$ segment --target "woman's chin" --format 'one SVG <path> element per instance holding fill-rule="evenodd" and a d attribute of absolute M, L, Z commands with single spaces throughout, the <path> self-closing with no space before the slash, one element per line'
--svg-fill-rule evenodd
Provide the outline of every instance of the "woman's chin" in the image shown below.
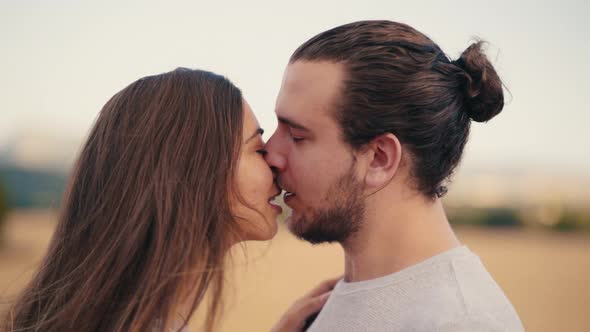
<path fill-rule="evenodd" d="M 273 216 L 272 218 L 268 218 L 269 222 L 269 224 L 265 225 L 266 227 L 264 231 L 259 233 L 257 239 L 256 237 L 255 241 L 268 241 L 275 237 L 278 231 L 278 227 L 277 218 L 279 216 Z"/>
<path fill-rule="evenodd" d="M 274 213 L 271 215 L 265 215 L 266 219 L 256 222 L 256 225 L 249 225 L 248 229 L 243 231 L 243 235 L 241 241 L 268 241 L 275 237 L 278 231 L 278 224 L 277 222 L 278 214 Z"/>

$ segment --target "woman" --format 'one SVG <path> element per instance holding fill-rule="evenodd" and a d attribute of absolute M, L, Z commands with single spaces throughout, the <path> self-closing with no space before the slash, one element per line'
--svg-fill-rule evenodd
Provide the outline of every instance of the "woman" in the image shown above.
<path fill-rule="evenodd" d="M 247 240 L 269 240 L 277 231 L 276 219 L 282 209 L 271 202 L 280 192 L 263 157 L 265 153 L 261 129 L 239 89 L 223 77 L 206 71 L 179 69 L 171 72 L 143 78 L 133 83 L 111 98 L 103 108 L 81 152 L 66 193 L 58 225 L 48 251 L 37 273 L 10 310 L 2 328 L 7 331 L 173 331 L 185 329 L 192 314 L 203 301 L 206 291 L 208 300 L 205 330 L 212 331 L 222 307 L 224 263 L 228 249 L 234 244 Z M 299 330 L 309 314 L 319 310 L 334 282 L 327 282 L 296 303 L 274 328 L 279 331 Z"/>

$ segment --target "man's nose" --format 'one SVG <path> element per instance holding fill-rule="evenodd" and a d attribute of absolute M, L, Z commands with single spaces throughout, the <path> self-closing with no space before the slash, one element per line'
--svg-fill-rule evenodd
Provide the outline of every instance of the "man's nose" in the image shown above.
<path fill-rule="evenodd" d="M 285 154 L 284 147 L 281 146 L 280 142 L 277 138 L 276 131 L 275 131 L 266 144 L 265 148 L 267 152 L 265 155 L 265 159 L 268 164 L 275 173 L 279 173 L 285 170 L 287 165 Z"/>

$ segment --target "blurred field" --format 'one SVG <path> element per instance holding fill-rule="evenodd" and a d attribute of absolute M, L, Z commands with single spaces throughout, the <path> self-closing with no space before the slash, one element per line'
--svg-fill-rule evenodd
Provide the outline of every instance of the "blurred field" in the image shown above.
<path fill-rule="evenodd" d="M 458 233 L 463 242 L 478 254 L 512 301 L 521 317 L 528 331 L 590 331 L 590 238 L 583 234 L 528 231 L 508 229 L 459 228 Z M 234 251 L 236 264 L 229 293 L 228 308 L 223 316 L 222 332 L 249 331 L 267 331 L 292 301 L 311 288 L 320 280 L 341 274 L 343 265 L 341 251 L 338 246 L 312 246 L 294 239 L 283 228 L 272 242 L 265 243 L 248 243 L 246 259 L 238 248 Z M 0 292 L 3 302 L 22 287 L 30 275 L 45 249 L 54 226 L 55 213 L 41 211 L 17 211 L 10 215 L 4 235 L 4 244 L 0 251 Z M 192 331 L 196 331 L 197 324 L 193 324 Z"/>

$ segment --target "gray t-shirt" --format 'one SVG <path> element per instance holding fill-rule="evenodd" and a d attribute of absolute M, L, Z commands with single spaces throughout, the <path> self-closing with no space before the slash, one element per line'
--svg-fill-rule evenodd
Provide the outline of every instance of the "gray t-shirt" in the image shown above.
<path fill-rule="evenodd" d="M 372 280 L 348 283 L 342 280 L 338 282 L 326 304 L 308 331 L 315 332 L 333 331 L 340 332 L 399 331 L 450 332 L 525 331 L 514 308 L 475 254 L 464 246 L 449 250 L 398 272 Z"/>

